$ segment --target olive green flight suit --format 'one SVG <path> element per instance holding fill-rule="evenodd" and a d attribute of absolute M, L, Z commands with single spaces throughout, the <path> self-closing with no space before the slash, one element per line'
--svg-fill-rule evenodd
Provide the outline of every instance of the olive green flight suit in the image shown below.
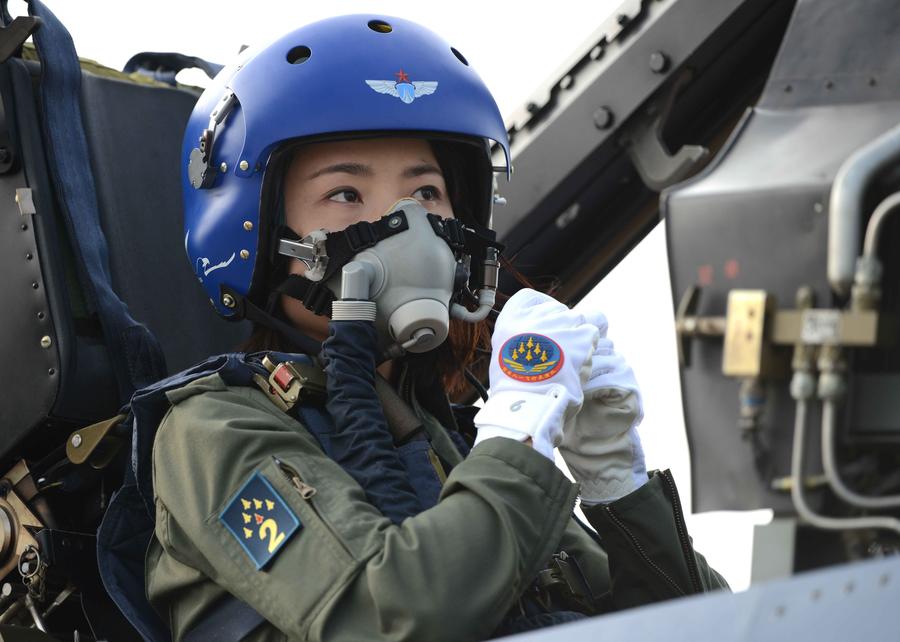
<path fill-rule="evenodd" d="M 577 560 L 596 596 L 605 594 L 615 609 L 728 586 L 691 547 L 669 473 L 654 473 L 645 486 L 607 506 L 587 508 L 585 513 L 602 538 L 604 551 L 571 517 L 578 489 L 549 460 L 521 442 L 500 438 L 484 441 L 462 461 L 443 429 L 428 425 L 433 447 L 447 461 L 454 463 L 436 506 L 395 526 L 366 501 L 363 490 L 339 465 L 327 457 L 302 425 L 280 410 L 257 388 L 226 386 L 218 375 L 210 375 L 167 394 L 172 405 L 161 424 L 152 452 L 157 526 L 146 560 L 147 592 L 152 604 L 169 623 L 176 642 L 200 620 L 212 605 L 228 591 L 251 606 L 268 620 L 247 638 L 253 640 L 474 640 L 487 638 L 550 558 L 561 549 Z M 261 571 L 218 518 L 255 470 L 265 478 L 303 524 Z"/>

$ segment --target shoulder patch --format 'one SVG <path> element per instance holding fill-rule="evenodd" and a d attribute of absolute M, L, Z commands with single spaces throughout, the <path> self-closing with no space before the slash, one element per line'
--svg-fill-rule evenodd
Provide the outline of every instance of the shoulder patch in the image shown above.
<path fill-rule="evenodd" d="M 256 470 L 235 495 L 220 515 L 219 520 L 235 538 L 255 564 L 258 570 L 264 568 L 277 554 L 283 546 L 303 526 L 297 516 L 264 476 Z"/>

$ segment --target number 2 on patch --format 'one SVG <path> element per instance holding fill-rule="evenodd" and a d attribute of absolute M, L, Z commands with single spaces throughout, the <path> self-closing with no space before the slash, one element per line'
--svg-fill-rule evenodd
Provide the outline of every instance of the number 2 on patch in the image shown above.
<path fill-rule="evenodd" d="M 276 550 L 286 537 L 285 533 L 278 531 L 278 527 L 276 521 L 270 518 L 264 521 L 261 526 L 259 532 L 260 539 L 265 539 L 268 533 L 269 540 L 268 547 L 268 553 L 274 553 Z"/>

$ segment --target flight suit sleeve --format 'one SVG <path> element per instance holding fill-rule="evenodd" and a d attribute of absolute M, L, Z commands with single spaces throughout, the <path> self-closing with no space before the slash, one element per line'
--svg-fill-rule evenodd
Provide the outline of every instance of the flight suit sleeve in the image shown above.
<path fill-rule="evenodd" d="M 718 589 L 729 589 L 728 584 L 722 576 L 709 566 L 704 557 L 695 551 L 687 531 L 676 487 L 670 471 L 654 471 L 646 484 L 629 494 L 611 503 L 582 507 L 585 515 L 601 537 L 608 559 L 611 578 L 611 599 L 616 609 L 632 607 L 661 600 Z"/>
<path fill-rule="evenodd" d="M 193 386 L 194 396 L 177 400 L 162 423 L 154 447 L 154 481 L 158 504 L 156 534 L 163 549 L 176 559 L 195 568 L 253 608 L 291 639 L 334 640 L 469 640 L 486 638 L 558 545 L 573 506 L 577 490 L 551 462 L 524 444 L 498 437 L 481 444 L 450 473 L 437 505 L 395 526 L 368 503 L 361 488 L 338 465 L 323 455 L 311 437 L 286 415 L 272 412 L 263 394 L 251 388 L 227 388 L 215 377 Z M 255 541 L 257 533 L 254 500 L 282 502 L 301 525 L 294 530 L 283 516 L 270 535 L 276 552 L 260 565 L 244 546 Z M 223 521 L 247 500 L 247 543 Z M 242 490 L 260 476 L 277 497 L 243 497 Z M 192 624 L 184 620 L 175 633 L 176 641 Z"/>

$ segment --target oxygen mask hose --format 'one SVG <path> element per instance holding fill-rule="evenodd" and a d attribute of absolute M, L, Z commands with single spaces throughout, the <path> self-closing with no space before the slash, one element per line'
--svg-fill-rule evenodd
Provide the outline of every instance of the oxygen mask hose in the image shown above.
<path fill-rule="evenodd" d="M 327 385 L 326 407 L 335 424 L 332 446 L 335 461 L 356 480 L 365 491 L 368 501 L 396 525 L 407 517 L 418 514 L 421 509 L 420 503 L 409 481 L 406 469 L 397 451 L 375 387 L 376 368 L 375 357 L 378 352 L 378 337 L 374 323 L 362 320 L 332 320 L 329 324 L 329 336 L 323 344 L 321 355 L 324 362 Z"/>

